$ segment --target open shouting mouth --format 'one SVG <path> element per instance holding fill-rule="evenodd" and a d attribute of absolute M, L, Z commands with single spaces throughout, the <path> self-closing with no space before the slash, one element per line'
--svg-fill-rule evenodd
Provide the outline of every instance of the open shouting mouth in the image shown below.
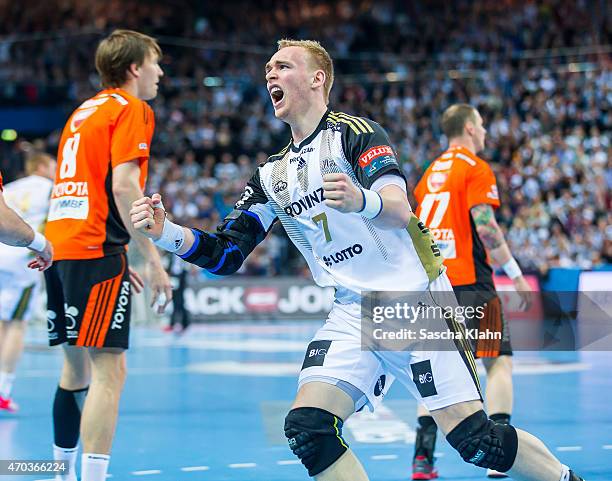
<path fill-rule="evenodd" d="M 282 102 L 284 98 L 284 93 L 282 89 L 278 86 L 277 85 L 273 85 L 269 90 L 273 105 L 275 108 L 279 106 Z"/>

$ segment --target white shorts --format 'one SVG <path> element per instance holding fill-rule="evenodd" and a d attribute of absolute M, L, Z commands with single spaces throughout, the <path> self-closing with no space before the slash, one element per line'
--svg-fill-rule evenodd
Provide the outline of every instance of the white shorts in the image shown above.
<path fill-rule="evenodd" d="M 32 314 L 33 308 L 38 290 L 38 282 L 27 279 L 20 280 L 11 275 L 8 272 L 0 271 L 0 320 L 5 321 L 18 319 L 19 320 L 29 320 Z"/>
<path fill-rule="evenodd" d="M 349 304 L 334 303 L 326 323 L 318 330 L 307 349 L 298 382 L 298 388 L 308 382 L 319 381 L 337 385 L 350 394 L 355 402 L 356 411 L 366 406 L 373 411 L 384 398 L 395 378 L 404 384 L 415 398 L 429 410 L 440 409 L 463 401 L 482 400 L 473 356 L 469 348 L 465 350 L 456 349 L 435 351 L 417 350 L 397 350 L 371 351 L 363 347 L 361 329 L 361 305 L 357 303 Z M 424 299 L 435 304 L 436 291 L 443 291 L 446 303 L 452 288 L 446 275 L 442 274 L 430 285 L 429 290 L 423 293 Z M 346 383 L 357 389 L 357 395 L 344 389 Z"/>

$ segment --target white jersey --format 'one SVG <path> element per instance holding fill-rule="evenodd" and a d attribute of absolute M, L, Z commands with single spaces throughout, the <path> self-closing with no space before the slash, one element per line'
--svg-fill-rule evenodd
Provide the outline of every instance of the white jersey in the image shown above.
<path fill-rule="evenodd" d="M 300 385 L 313 381 L 330 383 L 343 389 L 353 400 L 357 409 L 367 404 L 372 408 L 378 404 L 395 378 L 406 384 L 420 402 L 431 409 L 443 408 L 451 404 L 480 398 L 474 366 L 459 350 L 432 352 L 421 349 L 414 342 L 401 344 L 400 349 L 379 351 L 373 343 L 364 344 L 361 298 L 363 291 L 398 291 L 414 293 L 410 298 L 420 305 L 457 305 L 452 288 L 445 274 L 440 251 L 427 228 L 413 214 L 407 228 L 383 230 L 358 213 L 342 213 L 324 205 L 323 176 L 328 173 L 345 173 L 361 188 L 376 190 L 391 179 L 405 181 L 386 133 L 376 122 L 328 110 L 312 134 L 297 146 L 293 142 L 258 168 L 247 184 L 242 197 L 214 233 L 193 229 L 194 241 L 182 258 L 215 274 L 228 275 L 236 271 L 244 260 L 263 239 L 276 221 L 280 221 L 290 238 L 305 258 L 317 285 L 336 287 L 336 300 L 325 325 L 318 331 L 307 350 L 300 374 Z M 433 325 L 449 327 L 445 318 L 432 319 Z"/>
<path fill-rule="evenodd" d="M 291 143 L 278 154 L 270 157 L 253 176 L 235 209 L 255 213 L 267 232 L 274 221 L 280 220 L 289 236 L 306 260 L 317 285 L 337 287 L 337 298 L 342 302 L 355 301 L 363 290 L 410 291 L 419 292 L 425 290 L 430 282 L 438 276 L 443 268 L 440 253 L 426 227 L 414 216 L 406 229 L 384 230 L 376 227 L 372 221 L 357 213 L 342 213 L 325 205 L 323 193 L 323 175 L 329 173 L 346 173 L 356 185 L 367 189 L 383 175 L 394 174 L 403 178 L 387 134 L 378 124 L 370 120 L 328 111 L 315 131 L 298 146 Z"/>
<path fill-rule="evenodd" d="M 36 231 L 41 232 L 44 228 L 49 206 L 49 201 L 53 184 L 52 180 L 36 175 L 31 175 L 5 185 L 3 194 L 6 203 Z M 31 256 L 31 251 L 23 247 L 14 247 L 0 243 L 0 270 L 16 274 L 18 280 L 38 280 L 38 272 L 27 268 L 27 264 Z"/>

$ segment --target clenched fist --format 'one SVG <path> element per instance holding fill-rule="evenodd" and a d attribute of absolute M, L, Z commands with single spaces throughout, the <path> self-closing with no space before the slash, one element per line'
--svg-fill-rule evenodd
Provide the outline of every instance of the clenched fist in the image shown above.
<path fill-rule="evenodd" d="M 134 228 L 151 239 L 157 240 L 161 237 L 166 215 L 162 202 L 160 194 L 156 193 L 151 197 L 143 197 L 133 202 L 130 212 L 130 218 Z"/>
<path fill-rule="evenodd" d="M 363 195 L 361 191 L 352 181 L 347 174 L 341 173 L 332 173 L 323 175 L 324 204 L 343 213 L 356 212 L 361 211 L 363 207 L 364 201 Z"/>

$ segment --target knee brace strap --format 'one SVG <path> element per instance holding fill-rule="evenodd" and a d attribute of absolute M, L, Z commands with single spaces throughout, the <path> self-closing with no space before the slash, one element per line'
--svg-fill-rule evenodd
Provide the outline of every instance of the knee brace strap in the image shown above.
<path fill-rule="evenodd" d="M 516 457 L 518 446 L 518 438 L 515 428 L 510 425 L 498 424 L 488 419 L 484 411 L 480 410 L 465 419 L 447 435 L 447 440 L 459 453 L 465 461 L 480 467 L 489 468 L 502 472 L 508 471 L 512 466 Z"/>
<path fill-rule="evenodd" d="M 284 429 L 290 448 L 308 470 L 309 476 L 313 477 L 330 467 L 349 447 L 341 436 L 343 423 L 341 419 L 329 412 L 319 408 L 303 407 L 291 410 L 286 417 Z"/>

